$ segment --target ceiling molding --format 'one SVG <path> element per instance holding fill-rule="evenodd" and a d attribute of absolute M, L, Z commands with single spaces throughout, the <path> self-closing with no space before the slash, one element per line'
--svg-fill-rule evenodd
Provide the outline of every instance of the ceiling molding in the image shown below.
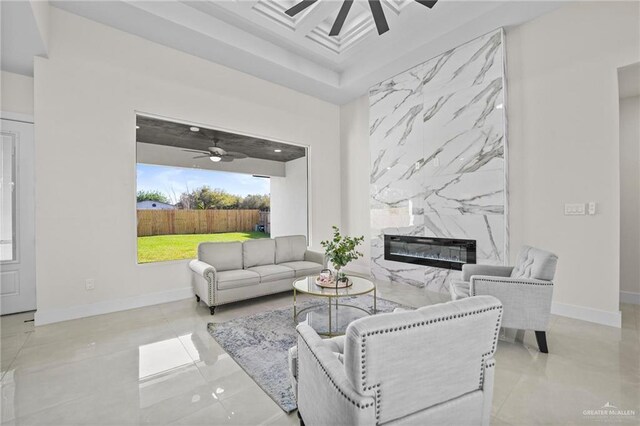
<path fill-rule="evenodd" d="M 216 1 L 208 0 L 175 2 L 126 0 L 105 2 L 67 1 L 51 2 L 54 6 L 149 40 L 255 76 L 335 104 L 343 104 L 366 93 L 369 87 L 447 50 L 495 29 L 520 24 L 562 6 L 563 2 L 539 2 L 535 1 L 499 2 L 442 0 L 431 10 L 412 0 L 382 0 L 391 31 L 378 36 L 366 1 L 355 0 L 340 35 L 334 38 L 328 35 L 342 3 L 336 1 L 320 0 L 292 19 L 283 12 L 299 0 L 252 0 Z"/>
<path fill-rule="evenodd" d="M 49 6 L 47 2 L 23 1 L 0 1 L 0 39 L 1 43 L 0 50 L 1 54 L 0 61 L 1 70 L 28 76 L 33 76 L 33 66 L 34 56 L 46 57 L 48 53 L 48 14 Z"/>

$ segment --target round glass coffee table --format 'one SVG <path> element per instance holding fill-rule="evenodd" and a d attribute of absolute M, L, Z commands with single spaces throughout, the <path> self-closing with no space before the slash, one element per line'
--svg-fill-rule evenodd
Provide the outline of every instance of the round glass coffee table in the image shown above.
<path fill-rule="evenodd" d="M 306 321 L 320 336 L 331 337 L 344 334 L 349 323 L 361 317 L 375 314 L 377 310 L 377 304 L 376 285 L 371 281 L 362 277 L 352 276 L 347 277 L 353 282 L 351 286 L 343 288 L 329 288 L 318 286 L 315 282 L 316 276 L 308 276 L 294 281 L 293 286 L 294 291 L 293 302 L 293 318 L 295 323 Z M 368 294 L 373 293 L 372 309 L 368 309 L 353 304 L 341 303 L 340 299 Z M 299 309 L 296 307 L 297 292 L 320 298 L 326 298 L 327 302 Z M 303 314 L 307 314 L 305 318 L 301 320 L 297 319 Z"/>

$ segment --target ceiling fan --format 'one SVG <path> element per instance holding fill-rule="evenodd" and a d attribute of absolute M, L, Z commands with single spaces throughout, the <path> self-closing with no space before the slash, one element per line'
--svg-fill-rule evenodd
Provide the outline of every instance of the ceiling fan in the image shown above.
<path fill-rule="evenodd" d="M 389 30 L 389 27 L 385 17 L 381 3 L 381 0 L 368 0 L 369 6 L 371 10 L 376 27 L 379 35 L 383 34 Z M 344 0 L 332 27 L 329 33 L 330 36 L 338 36 L 343 26 L 354 0 Z M 306 9 L 318 1 L 319 0 L 303 0 L 284 12 L 288 15 L 292 17 Z M 434 7 L 438 0 L 413 0 L 430 9 Z"/>
<path fill-rule="evenodd" d="M 246 154 L 238 152 L 227 151 L 217 146 L 217 141 L 215 138 L 213 141 L 214 146 L 208 147 L 208 151 L 201 150 L 197 150 L 183 149 L 183 151 L 188 152 L 203 154 L 205 154 L 193 157 L 195 159 L 204 158 L 208 158 L 214 162 L 231 162 L 237 159 L 244 159 L 248 157 Z"/>

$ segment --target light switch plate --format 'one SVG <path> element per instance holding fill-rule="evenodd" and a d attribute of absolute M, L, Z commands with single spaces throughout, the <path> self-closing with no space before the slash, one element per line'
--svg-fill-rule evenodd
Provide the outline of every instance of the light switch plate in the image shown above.
<path fill-rule="evenodd" d="M 594 201 L 588 203 L 588 214 L 591 215 L 595 215 L 596 213 L 596 202 L 592 202 Z"/>
<path fill-rule="evenodd" d="M 95 279 L 86 279 L 85 282 L 85 289 L 88 291 L 93 290 L 95 287 Z"/>
<path fill-rule="evenodd" d="M 567 203 L 564 207 L 564 214 L 567 215 L 584 215 L 586 214 L 585 209 L 585 204 L 583 203 Z"/>

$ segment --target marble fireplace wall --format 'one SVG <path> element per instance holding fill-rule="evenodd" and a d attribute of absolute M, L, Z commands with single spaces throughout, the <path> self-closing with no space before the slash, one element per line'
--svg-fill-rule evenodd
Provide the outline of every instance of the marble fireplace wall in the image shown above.
<path fill-rule="evenodd" d="M 427 236 L 472 239 L 477 240 L 477 263 L 504 264 L 508 238 L 506 167 L 503 31 L 497 30 L 444 53 L 371 88 L 369 94 L 371 167 L 370 186 L 372 275 L 381 280 L 402 282 L 436 291 L 446 292 L 449 280 L 459 277 L 460 272 L 431 267 L 384 260 L 384 234 Z"/>

